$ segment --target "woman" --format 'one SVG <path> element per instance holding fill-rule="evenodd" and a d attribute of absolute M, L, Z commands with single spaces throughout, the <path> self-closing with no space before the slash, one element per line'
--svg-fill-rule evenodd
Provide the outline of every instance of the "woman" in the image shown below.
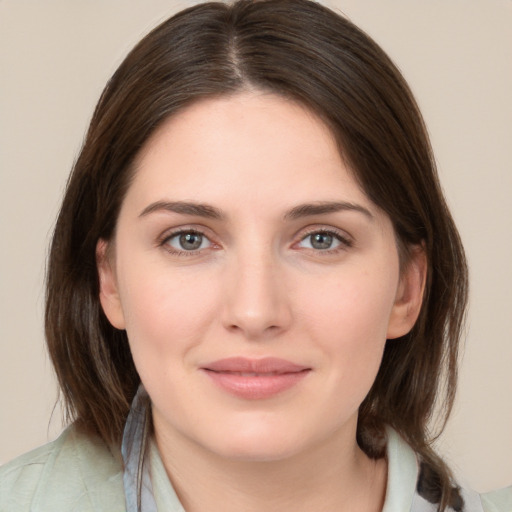
<path fill-rule="evenodd" d="M 457 486 L 444 462 L 431 450 L 426 428 L 437 399 L 449 414 L 455 389 L 457 349 L 466 300 L 466 265 L 459 238 L 441 194 L 421 116 L 402 77 L 382 51 L 356 27 L 321 6 L 302 0 L 200 5 L 177 14 L 142 40 L 124 61 L 104 91 L 69 182 L 52 243 L 48 273 L 46 335 L 72 423 L 59 440 L 1 469 L 1 506 L 7 510 L 249 510 L 507 510 L 511 492 L 482 498 Z"/>

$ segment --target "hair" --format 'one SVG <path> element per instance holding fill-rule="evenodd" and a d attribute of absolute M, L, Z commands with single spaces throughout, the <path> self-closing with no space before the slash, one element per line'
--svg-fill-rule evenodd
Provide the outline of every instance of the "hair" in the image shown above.
<path fill-rule="evenodd" d="M 358 443 L 369 456 L 377 459 L 385 454 L 385 425 L 393 427 L 410 445 L 437 477 L 436 496 L 442 510 L 455 496 L 449 470 L 430 446 L 435 435 L 430 430 L 435 411 L 441 419 L 441 431 L 452 408 L 456 386 L 458 350 L 467 299 L 467 268 L 461 242 L 441 190 L 426 129 L 412 93 L 397 68 L 375 42 L 345 18 L 310 0 L 240 0 L 233 4 L 206 3 L 183 10 L 150 32 L 126 57 L 105 88 L 95 110 L 81 151 L 72 170 L 52 241 L 48 266 L 45 324 L 47 342 L 65 402 L 67 417 L 87 432 L 99 434 L 108 443 L 119 443 L 130 405 L 140 381 L 130 353 L 126 333 L 111 326 L 101 309 L 95 247 L 99 239 L 112 240 L 120 207 L 134 173 L 134 158 L 162 122 L 200 99 L 234 94 L 250 89 L 273 92 L 307 107 L 323 120 L 335 136 L 341 152 L 367 196 L 391 218 L 401 252 L 401 264 L 406 266 L 409 249 L 421 245 L 427 257 L 427 279 L 420 316 L 410 333 L 397 340 L 387 340 L 380 370 L 370 391 L 360 407 L 357 434 Z"/>

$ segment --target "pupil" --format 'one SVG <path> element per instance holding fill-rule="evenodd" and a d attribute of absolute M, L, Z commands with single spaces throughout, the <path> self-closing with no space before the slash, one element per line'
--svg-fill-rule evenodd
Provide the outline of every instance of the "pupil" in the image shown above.
<path fill-rule="evenodd" d="M 189 250 L 193 250 L 197 249 L 201 246 L 202 240 L 202 235 L 194 233 L 188 233 L 180 235 L 180 245 L 185 249 Z"/>
<path fill-rule="evenodd" d="M 331 235 L 324 233 L 317 233 L 312 236 L 312 240 L 311 243 L 314 248 L 319 249 L 328 249 L 331 247 L 333 239 L 332 235 Z"/>

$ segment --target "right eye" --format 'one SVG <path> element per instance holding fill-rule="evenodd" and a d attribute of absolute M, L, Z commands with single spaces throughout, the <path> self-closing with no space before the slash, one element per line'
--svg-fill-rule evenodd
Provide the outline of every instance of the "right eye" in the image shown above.
<path fill-rule="evenodd" d="M 211 246 L 210 240 L 203 234 L 197 231 L 191 230 L 183 230 L 170 235 L 163 241 L 163 245 L 169 246 L 174 250 L 171 252 L 180 253 L 184 253 L 186 252 L 191 253 L 205 249 Z"/>

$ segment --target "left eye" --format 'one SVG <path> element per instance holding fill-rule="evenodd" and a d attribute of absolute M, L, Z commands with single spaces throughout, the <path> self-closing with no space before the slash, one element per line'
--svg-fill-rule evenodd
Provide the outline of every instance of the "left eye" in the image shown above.
<path fill-rule="evenodd" d="M 174 234 L 167 239 L 165 243 L 169 245 L 173 248 L 179 251 L 195 251 L 203 249 L 209 247 L 211 243 L 206 236 L 201 233 L 193 231 L 187 231 Z"/>
<path fill-rule="evenodd" d="M 343 243 L 340 237 L 334 233 L 321 231 L 319 232 L 311 233 L 301 240 L 299 246 L 311 249 L 320 250 L 327 250 L 334 249 L 338 247 Z"/>

